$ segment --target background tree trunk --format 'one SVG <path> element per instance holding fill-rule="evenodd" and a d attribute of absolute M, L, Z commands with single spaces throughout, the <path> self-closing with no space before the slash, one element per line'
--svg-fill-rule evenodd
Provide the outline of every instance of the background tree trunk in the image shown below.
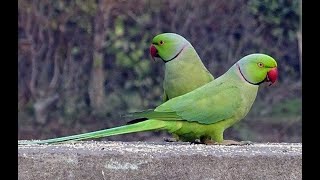
<path fill-rule="evenodd" d="M 94 18 L 93 27 L 94 27 L 93 40 L 93 66 L 91 71 L 91 75 L 90 79 L 89 88 L 90 104 L 92 108 L 94 114 L 96 113 L 101 114 L 105 111 L 106 101 L 105 86 L 104 85 L 105 81 L 104 58 L 104 54 L 103 50 L 105 44 L 107 32 L 107 27 L 109 22 L 108 19 L 109 15 L 108 15 L 111 5 L 107 5 L 108 1 L 104 0 L 100 0 L 97 5 L 98 5 L 97 13 Z"/>

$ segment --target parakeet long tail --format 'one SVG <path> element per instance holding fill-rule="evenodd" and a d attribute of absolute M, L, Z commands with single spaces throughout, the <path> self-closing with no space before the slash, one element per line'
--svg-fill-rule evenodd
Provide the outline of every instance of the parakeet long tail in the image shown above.
<path fill-rule="evenodd" d="M 29 141 L 19 142 L 18 140 L 18 144 L 22 145 L 31 144 L 51 144 L 65 142 L 71 141 L 75 141 L 89 139 L 99 138 L 116 135 L 131 133 L 138 132 L 154 130 L 159 130 L 165 127 L 165 123 L 161 121 L 150 119 L 148 120 L 133 124 L 107 129 L 91 132 L 80 134 L 51 139 L 36 141 Z"/>

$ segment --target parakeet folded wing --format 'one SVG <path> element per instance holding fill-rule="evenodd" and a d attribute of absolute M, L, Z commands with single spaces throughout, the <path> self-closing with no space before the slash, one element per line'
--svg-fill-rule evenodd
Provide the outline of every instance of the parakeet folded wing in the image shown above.
<path fill-rule="evenodd" d="M 133 117 L 142 117 L 151 119 L 168 120 L 184 120 L 192 122 L 197 122 L 203 124 L 212 124 L 232 117 L 236 111 L 240 108 L 241 100 L 239 94 L 239 90 L 235 85 L 225 89 L 223 88 L 216 88 L 207 92 L 205 88 L 197 89 L 197 90 L 187 94 L 187 96 L 181 96 L 174 98 L 159 106 L 155 110 L 151 110 L 147 111 L 134 113 Z"/>

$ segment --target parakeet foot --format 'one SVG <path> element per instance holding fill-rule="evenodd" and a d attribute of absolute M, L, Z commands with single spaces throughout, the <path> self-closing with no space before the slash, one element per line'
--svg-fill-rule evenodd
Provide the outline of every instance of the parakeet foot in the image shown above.
<path fill-rule="evenodd" d="M 223 141 L 219 143 L 215 143 L 213 144 L 220 145 L 240 145 L 238 146 L 246 145 L 250 145 L 254 144 L 250 141 L 241 141 L 227 140 L 223 140 Z"/>
<path fill-rule="evenodd" d="M 163 138 L 165 142 L 177 142 L 179 141 L 175 138 L 169 138 L 165 137 Z"/>
<path fill-rule="evenodd" d="M 203 144 L 210 145 L 214 145 L 215 144 L 215 140 L 214 142 L 210 137 L 206 136 L 201 136 L 200 138 L 200 142 Z"/>
<path fill-rule="evenodd" d="M 205 144 L 198 139 L 195 140 L 190 142 L 190 146 L 192 144 Z"/>
<path fill-rule="evenodd" d="M 206 139 L 206 141 L 205 139 L 203 143 L 207 145 L 214 145 L 216 142 L 212 140 Z"/>

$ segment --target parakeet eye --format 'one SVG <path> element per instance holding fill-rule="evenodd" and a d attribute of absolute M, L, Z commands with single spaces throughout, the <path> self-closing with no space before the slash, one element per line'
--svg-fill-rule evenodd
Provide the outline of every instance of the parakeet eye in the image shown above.
<path fill-rule="evenodd" d="M 159 44 L 162 45 L 164 44 L 164 41 L 160 40 Z"/>
<path fill-rule="evenodd" d="M 256 64 L 259 65 L 257 66 L 261 68 L 264 67 L 264 64 L 260 62 Z"/>

